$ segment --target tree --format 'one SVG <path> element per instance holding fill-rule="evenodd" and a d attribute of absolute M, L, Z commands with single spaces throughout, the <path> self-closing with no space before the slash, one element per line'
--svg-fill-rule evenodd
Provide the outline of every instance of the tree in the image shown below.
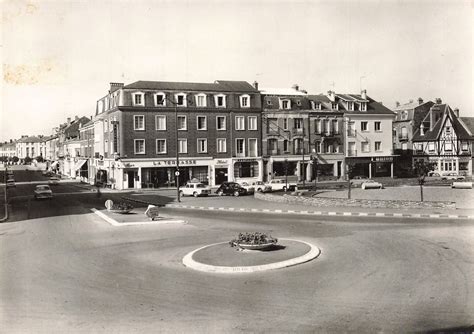
<path fill-rule="evenodd" d="M 24 164 L 26 165 L 31 163 L 32 162 L 32 158 L 28 156 L 27 155 L 24 159 Z"/>
<path fill-rule="evenodd" d="M 351 199 L 351 187 L 352 185 L 351 180 L 354 175 L 353 175 L 355 168 L 355 164 L 351 162 L 347 162 L 346 165 L 347 176 L 348 184 L 348 199 Z"/>
<path fill-rule="evenodd" d="M 42 155 L 38 156 L 35 158 L 38 163 L 40 163 L 44 162 L 44 160 L 42 156 L 40 156 Z"/>
<path fill-rule="evenodd" d="M 414 173 L 416 175 L 420 189 L 420 196 L 422 203 L 424 199 L 423 194 L 423 186 L 425 182 L 425 177 L 427 176 L 430 171 L 434 170 L 435 164 L 434 164 L 421 159 L 416 161 L 413 167 Z"/>
<path fill-rule="evenodd" d="M 16 163 L 20 160 L 19 159 L 17 156 L 13 156 L 11 159 L 11 162 L 12 160 L 15 164 Z"/>

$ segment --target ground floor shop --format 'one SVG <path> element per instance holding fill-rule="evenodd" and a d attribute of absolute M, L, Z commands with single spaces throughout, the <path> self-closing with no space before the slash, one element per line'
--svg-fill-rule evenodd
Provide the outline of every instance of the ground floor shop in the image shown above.
<path fill-rule="evenodd" d="M 369 178 L 376 177 L 394 177 L 394 169 L 393 156 L 379 156 L 377 157 L 354 157 L 346 158 L 346 172 L 351 172 L 351 177 L 356 176 L 365 176 Z"/>
<path fill-rule="evenodd" d="M 263 164 L 261 158 L 234 158 L 222 159 L 200 158 L 179 159 L 179 177 L 177 177 L 177 171 L 176 159 L 158 159 L 126 160 L 118 161 L 105 159 L 100 161 L 96 159 L 90 165 L 89 175 L 93 174 L 94 182 L 98 181 L 107 185 L 112 188 L 121 189 L 133 189 L 156 188 L 176 187 L 177 181 L 181 187 L 190 181 L 198 181 L 211 186 L 216 186 L 226 181 L 245 182 L 262 181 L 263 169 Z"/>
<path fill-rule="evenodd" d="M 453 172 L 465 176 L 472 176 L 472 157 L 468 156 L 454 156 L 418 156 L 413 158 L 413 164 L 420 160 L 428 161 L 434 164 L 434 169 L 439 172 Z"/>

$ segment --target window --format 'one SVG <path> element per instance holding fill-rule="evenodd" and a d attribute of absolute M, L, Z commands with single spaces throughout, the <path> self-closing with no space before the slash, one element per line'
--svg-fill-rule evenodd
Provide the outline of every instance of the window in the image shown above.
<path fill-rule="evenodd" d="M 408 149 L 408 145 L 405 141 L 403 144 L 402 142 L 402 150 L 407 150 Z"/>
<path fill-rule="evenodd" d="M 186 116 L 178 116 L 177 122 L 177 126 L 178 130 L 187 130 L 187 121 Z"/>
<path fill-rule="evenodd" d="M 272 105 L 272 101 L 268 99 L 267 98 L 266 102 L 268 106 Z"/>
<path fill-rule="evenodd" d="M 240 96 L 240 104 L 242 108 L 249 108 L 250 106 L 250 96 L 248 95 L 244 95 Z"/>
<path fill-rule="evenodd" d="M 289 109 L 291 108 L 291 104 L 289 99 L 281 99 L 280 102 L 280 109 Z"/>
<path fill-rule="evenodd" d="M 451 128 L 450 126 L 446 126 L 445 129 L 445 134 L 448 136 L 452 135 L 451 134 Z"/>
<path fill-rule="evenodd" d="M 243 116 L 236 116 L 235 119 L 235 129 L 238 130 L 245 130 L 245 117 Z"/>
<path fill-rule="evenodd" d="M 321 103 L 317 101 L 311 101 L 311 103 L 312 109 L 319 110 L 321 110 Z"/>
<path fill-rule="evenodd" d="M 163 93 L 156 93 L 155 96 L 155 106 L 166 106 L 166 101 L 165 96 L 167 96 Z"/>
<path fill-rule="evenodd" d="M 207 151 L 207 139 L 197 139 L 197 149 L 198 153 L 206 153 Z"/>
<path fill-rule="evenodd" d="M 288 142 L 289 141 L 285 139 L 283 142 L 283 151 L 285 152 L 289 152 Z"/>
<path fill-rule="evenodd" d="M 332 153 L 332 145 L 331 143 L 327 143 L 326 141 L 325 146 L 325 153 Z"/>
<path fill-rule="evenodd" d="M 226 130 L 226 116 L 216 116 L 216 126 L 217 130 Z"/>
<path fill-rule="evenodd" d="M 155 120 L 156 130 L 165 131 L 166 129 L 166 116 L 164 115 L 157 115 L 155 118 Z"/>
<path fill-rule="evenodd" d="M 145 130 L 145 117 L 142 115 L 134 115 L 134 130 Z"/>
<path fill-rule="evenodd" d="M 297 129 L 302 129 L 303 127 L 303 119 L 301 118 L 295 118 L 294 121 L 294 128 Z"/>
<path fill-rule="evenodd" d="M 374 124 L 374 130 L 377 131 L 381 131 L 381 122 L 379 121 L 375 121 Z"/>
<path fill-rule="evenodd" d="M 450 142 L 445 142 L 445 151 L 452 151 L 452 143 Z"/>
<path fill-rule="evenodd" d="M 159 154 L 166 154 L 166 139 L 157 139 L 156 142 L 156 153 Z"/>
<path fill-rule="evenodd" d="M 257 117 L 255 116 L 248 116 L 248 130 L 257 130 Z"/>
<path fill-rule="evenodd" d="M 226 151 L 226 139 L 224 138 L 218 138 L 217 141 L 217 152 L 220 153 L 225 153 Z"/>
<path fill-rule="evenodd" d="M 145 154 L 145 140 L 143 139 L 135 139 L 134 142 L 134 153 L 137 154 Z"/>
<path fill-rule="evenodd" d="M 321 132 L 321 130 L 322 126 L 321 121 L 320 119 L 316 119 L 315 122 L 315 133 L 320 134 Z"/>
<path fill-rule="evenodd" d="M 297 105 L 300 106 L 302 105 L 301 100 L 297 100 Z"/>
<path fill-rule="evenodd" d="M 462 144 L 462 151 L 467 151 L 469 150 L 469 146 L 468 143 L 464 142 Z"/>
<path fill-rule="evenodd" d="M 315 145 L 316 153 L 321 153 L 321 142 L 319 141 L 315 141 Z"/>
<path fill-rule="evenodd" d="M 245 156 L 245 140 L 243 139 L 236 139 L 236 152 L 237 156 Z"/>
<path fill-rule="evenodd" d="M 285 118 L 283 120 L 283 128 L 284 130 L 288 130 L 288 120 L 289 119 Z"/>
<path fill-rule="evenodd" d="M 348 109 L 349 111 L 353 111 L 354 109 L 354 103 L 352 102 L 348 102 Z"/>
<path fill-rule="evenodd" d="M 182 93 L 178 93 L 180 94 L 175 94 L 175 99 L 177 106 L 185 106 L 187 105 L 186 94 Z"/>
<path fill-rule="evenodd" d="M 251 138 L 249 139 L 248 140 L 248 146 L 249 150 L 248 151 L 250 157 L 256 157 L 257 155 L 257 139 Z"/>
<path fill-rule="evenodd" d="M 435 150 L 435 144 L 433 142 L 429 142 L 428 147 L 428 148 L 430 152 L 434 152 Z"/>
<path fill-rule="evenodd" d="M 360 106 L 360 110 L 363 111 L 367 111 L 367 103 L 365 102 L 361 102 Z"/>
<path fill-rule="evenodd" d="M 381 151 L 381 143 L 380 141 L 376 141 L 375 144 L 375 151 Z"/>
<path fill-rule="evenodd" d="M 335 134 L 339 134 L 339 125 L 338 120 L 334 120 L 332 121 L 333 125 L 333 130 Z"/>
<path fill-rule="evenodd" d="M 223 94 L 218 94 L 220 95 L 215 95 L 215 103 L 216 107 L 226 108 L 226 96 Z"/>
<path fill-rule="evenodd" d="M 136 93 L 132 93 L 132 101 L 134 106 L 144 106 L 144 93 L 138 92 Z"/>
<path fill-rule="evenodd" d="M 368 131 L 368 122 L 366 121 L 362 121 L 361 124 L 361 131 Z"/>
<path fill-rule="evenodd" d="M 366 153 L 371 151 L 370 150 L 369 142 L 362 142 L 361 145 L 362 152 Z"/>
<path fill-rule="evenodd" d="M 206 116 L 197 116 L 197 130 L 207 130 L 207 120 Z"/>
<path fill-rule="evenodd" d="M 333 102 L 331 105 L 333 110 L 338 110 L 338 106 L 337 102 Z"/>
<path fill-rule="evenodd" d="M 195 96 L 196 102 L 196 106 L 199 107 L 205 107 L 207 106 L 206 95 L 204 94 L 199 94 Z"/>
<path fill-rule="evenodd" d="M 326 134 L 329 135 L 331 134 L 331 120 L 327 119 L 329 120 L 326 120 L 326 126 L 325 131 L 326 129 Z"/>
<path fill-rule="evenodd" d="M 182 154 L 186 154 L 188 153 L 187 148 L 187 139 L 178 139 L 178 143 L 179 153 Z"/>

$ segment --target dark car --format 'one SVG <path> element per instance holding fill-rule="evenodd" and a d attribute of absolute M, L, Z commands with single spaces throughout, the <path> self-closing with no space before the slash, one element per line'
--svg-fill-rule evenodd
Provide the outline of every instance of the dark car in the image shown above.
<path fill-rule="evenodd" d="M 214 192 L 220 196 L 225 195 L 230 195 L 237 196 L 244 195 L 248 194 L 247 190 L 237 183 L 233 182 L 225 182 L 220 185 L 220 187 Z"/>

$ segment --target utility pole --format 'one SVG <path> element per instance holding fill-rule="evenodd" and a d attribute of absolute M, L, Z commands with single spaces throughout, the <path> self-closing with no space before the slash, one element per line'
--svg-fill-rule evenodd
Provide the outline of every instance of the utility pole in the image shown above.
<path fill-rule="evenodd" d="M 165 96 L 164 95 L 164 99 L 171 103 L 174 107 L 175 115 L 175 119 L 176 149 L 176 162 L 175 179 L 177 190 L 177 202 L 181 202 L 180 195 L 180 188 L 179 179 L 180 175 L 179 168 L 179 141 L 178 120 L 178 113 L 177 102 L 173 101 L 169 98 Z"/>

